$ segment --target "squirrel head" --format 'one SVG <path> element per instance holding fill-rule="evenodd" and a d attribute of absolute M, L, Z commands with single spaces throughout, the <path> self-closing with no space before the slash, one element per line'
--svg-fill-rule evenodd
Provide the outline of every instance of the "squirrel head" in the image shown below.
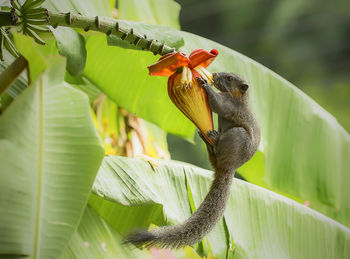
<path fill-rule="evenodd" d="M 249 87 L 245 80 L 233 73 L 223 72 L 212 73 L 213 77 L 213 82 L 215 87 L 222 92 L 228 92 L 233 96 L 231 97 L 238 98 L 243 97 L 247 95 L 248 89 Z"/>

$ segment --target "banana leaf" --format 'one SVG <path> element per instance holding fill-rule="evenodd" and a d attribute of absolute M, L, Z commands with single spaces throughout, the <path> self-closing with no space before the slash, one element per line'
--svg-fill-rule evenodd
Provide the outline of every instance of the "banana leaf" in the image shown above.
<path fill-rule="evenodd" d="M 87 202 L 94 179 L 103 157 L 103 147 L 94 127 L 90 112 L 88 99 L 86 95 L 70 87 L 64 86 L 63 79 L 65 71 L 65 62 L 61 57 L 51 58 L 47 71 L 40 77 L 36 83 L 25 89 L 5 111 L 0 118 L 0 255 L 10 257 L 51 258 L 58 258 L 76 229 Z"/>
<path fill-rule="evenodd" d="M 235 178 L 231 190 L 231 195 L 223 219 L 198 247 L 198 251 L 205 254 L 210 252 L 217 258 L 348 258 L 350 254 L 350 230 L 337 222 L 299 203 L 260 187 Z M 96 209 L 97 213 L 116 229 L 120 233 L 125 233 L 124 225 L 137 228 L 141 225 L 134 226 L 136 209 L 140 210 L 137 215 L 140 223 L 143 216 L 145 229 L 149 226 L 150 221 L 158 225 L 163 225 L 162 214 L 166 218 L 168 224 L 177 224 L 191 215 L 191 207 L 197 208 L 208 191 L 214 173 L 190 165 L 173 161 L 166 161 L 158 160 L 157 166 L 141 159 L 127 158 L 115 156 L 107 156 L 104 160 L 93 187 L 93 194 L 99 199 L 89 200 L 95 208 L 99 205 L 101 209 Z M 124 216 L 122 222 L 118 214 L 121 206 Z M 127 216 L 127 207 L 130 207 L 130 216 Z M 162 206 L 163 210 L 156 213 L 158 207 Z"/>

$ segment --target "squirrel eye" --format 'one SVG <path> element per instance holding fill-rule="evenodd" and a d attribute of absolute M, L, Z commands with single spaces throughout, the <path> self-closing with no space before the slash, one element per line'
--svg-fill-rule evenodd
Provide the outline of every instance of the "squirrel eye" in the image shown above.
<path fill-rule="evenodd" d="M 228 81 L 232 81 L 233 80 L 233 76 L 228 76 L 227 79 Z"/>

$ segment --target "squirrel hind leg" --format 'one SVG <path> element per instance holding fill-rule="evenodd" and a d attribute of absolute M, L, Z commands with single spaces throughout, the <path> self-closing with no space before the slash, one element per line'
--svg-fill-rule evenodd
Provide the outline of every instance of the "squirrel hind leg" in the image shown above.
<path fill-rule="evenodd" d="M 208 152 L 209 160 L 211 165 L 214 169 L 215 171 L 217 167 L 217 160 L 215 156 L 209 151 L 209 148 L 207 148 Z"/>
<path fill-rule="evenodd" d="M 202 139 L 206 145 L 209 158 L 210 163 L 215 170 L 216 166 L 217 162 L 215 153 L 214 148 L 204 137 L 202 133 L 199 131 L 198 130 L 198 134 Z"/>

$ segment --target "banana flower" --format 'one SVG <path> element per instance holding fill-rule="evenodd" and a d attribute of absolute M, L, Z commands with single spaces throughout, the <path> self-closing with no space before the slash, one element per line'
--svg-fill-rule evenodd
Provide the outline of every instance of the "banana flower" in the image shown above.
<path fill-rule="evenodd" d="M 218 51 L 214 49 L 209 52 L 203 49 L 195 49 L 188 58 L 183 52 L 170 53 L 160 58 L 158 62 L 148 67 L 150 76 L 169 76 L 168 81 L 168 94 L 173 103 L 195 124 L 202 134 L 210 144 L 213 144 L 212 139 L 207 136 L 207 132 L 213 130 L 213 124 L 212 113 L 209 106 L 205 90 L 200 86 L 199 86 L 196 78 L 201 77 L 206 80 L 207 80 L 210 85 L 212 82 L 212 74 L 205 69 L 215 58 L 218 54 Z"/>

